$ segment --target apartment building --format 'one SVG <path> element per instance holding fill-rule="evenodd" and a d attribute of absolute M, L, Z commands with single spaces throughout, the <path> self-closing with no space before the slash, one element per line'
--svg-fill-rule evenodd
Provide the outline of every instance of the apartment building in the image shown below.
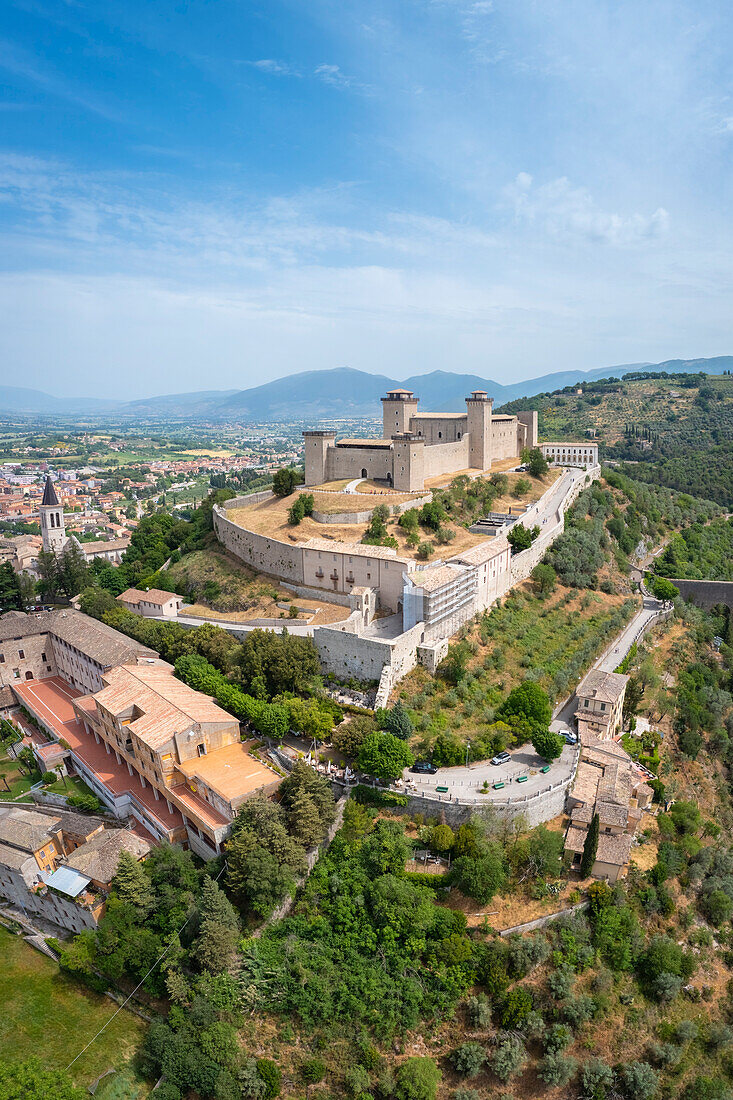
<path fill-rule="evenodd" d="M 194 690 L 176 678 L 170 665 L 145 663 L 119 666 L 104 674 L 102 690 L 73 700 L 74 711 L 88 733 L 122 764 L 152 791 L 155 801 L 163 800 L 181 814 L 189 845 L 205 859 L 217 856 L 239 806 L 255 793 L 272 794 L 280 782 L 275 774 L 252 758 L 241 741 L 238 721 L 203 694 Z"/>

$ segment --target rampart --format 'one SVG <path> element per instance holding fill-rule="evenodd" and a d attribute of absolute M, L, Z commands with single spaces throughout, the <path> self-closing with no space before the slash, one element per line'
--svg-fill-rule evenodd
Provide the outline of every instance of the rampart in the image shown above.
<path fill-rule="evenodd" d="M 257 534 L 241 527 L 226 518 L 225 509 L 215 504 L 213 512 L 214 530 L 219 541 L 225 548 L 240 560 L 259 572 L 263 572 L 299 585 L 303 583 L 303 552 L 300 546 L 286 544 L 269 536 Z M 233 508 L 240 507 L 248 503 L 256 503 L 254 497 L 260 494 L 254 494 L 250 497 L 237 498 L 227 503 Z"/>
<path fill-rule="evenodd" d="M 689 600 L 706 609 L 721 603 L 733 609 L 733 582 L 725 581 L 709 580 L 669 579 L 679 589 L 682 599 Z"/>

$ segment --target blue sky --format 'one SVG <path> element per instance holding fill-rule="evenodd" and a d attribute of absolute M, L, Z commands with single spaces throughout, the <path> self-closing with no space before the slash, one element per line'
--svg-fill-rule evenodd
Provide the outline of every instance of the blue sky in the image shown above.
<path fill-rule="evenodd" d="M 58 393 L 128 397 L 205 388 L 241 388 L 304 369 L 348 366 L 397 377 L 439 369 L 472 372 L 504 382 L 562 369 L 733 353 L 733 76 L 733 8 L 722 0 L 332 0 L 309 1 L 159 0 L 6 0 L 0 31 L 0 381 Z"/>

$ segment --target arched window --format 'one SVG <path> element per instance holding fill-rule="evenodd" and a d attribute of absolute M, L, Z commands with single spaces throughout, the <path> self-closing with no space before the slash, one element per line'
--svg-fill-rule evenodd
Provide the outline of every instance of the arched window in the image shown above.
<path fill-rule="evenodd" d="M 367 472 L 366 468 L 362 468 L 361 473 L 361 478 L 366 479 L 368 475 L 367 476 Z"/>
<path fill-rule="evenodd" d="M 438 434 L 438 438 L 441 439 L 442 437 L 442 431 L 439 431 Z"/>

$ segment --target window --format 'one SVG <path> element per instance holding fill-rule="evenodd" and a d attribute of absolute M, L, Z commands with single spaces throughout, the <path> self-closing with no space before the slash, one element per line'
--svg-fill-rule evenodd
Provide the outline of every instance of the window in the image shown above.
<path fill-rule="evenodd" d="M 23 660 L 25 656 L 24 651 L 25 650 L 19 649 L 18 654 L 19 658 Z"/>
<path fill-rule="evenodd" d="M 442 437 L 442 431 L 439 431 L 438 434 L 438 438 L 441 439 Z"/>
<path fill-rule="evenodd" d="M 600 706 L 601 711 L 604 712 L 605 712 L 606 708 L 606 703 L 601 703 Z"/>
<path fill-rule="evenodd" d="M 585 699 L 583 704 L 585 708 L 588 708 L 589 706 L 589 700 L 587 699 Z"/>
<path fill-rule="evenodd" d="M 47 661 L 47 657 L 45 652 L 41 654 L 41 658 L 42 662 L 46 662 Z"/>
<path fill-rule="evenodd" d="M 198 757 L 202 757 L 206 755 L 206 745 L 203 743 L 197 746 Z"/>
<path fill-rule="evenodd" d="M 1 654 L 0 652 L 0 664 L 4 664 L 5 663 L 5 659 L 4 654 Z"/>

